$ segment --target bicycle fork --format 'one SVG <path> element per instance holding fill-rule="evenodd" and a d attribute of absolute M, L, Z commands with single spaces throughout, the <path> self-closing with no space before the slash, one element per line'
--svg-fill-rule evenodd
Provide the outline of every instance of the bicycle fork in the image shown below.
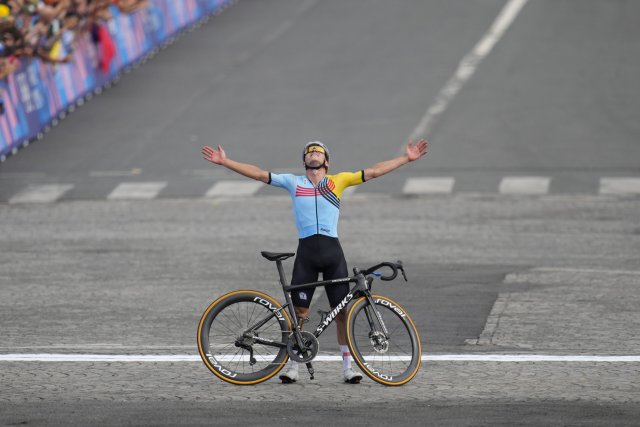
<path fill-rule="evenodd" d="M 371 330 L 370 334 L 370 338 L 373 342 L 375 340 L 376 344 L 383 346 L 384 342 L 380 342 L 380 338 L 378 335 L 378 329 L 381 329 L 385 341 L 388 341 L 390 337 L 388 331 L 380 313 L 375 307 L 375 303 L 371 294 L 367 293 L 366 297 L 369 303 L 368 307 L 364 307 L 365 314 Z M 377 328 L 374 319 L 374 315 L 378 322 L 380 328 Z"/>

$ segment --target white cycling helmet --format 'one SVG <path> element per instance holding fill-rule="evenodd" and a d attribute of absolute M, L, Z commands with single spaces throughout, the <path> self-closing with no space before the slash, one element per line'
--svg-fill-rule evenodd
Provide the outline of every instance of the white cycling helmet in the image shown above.
<path fill-rule="evenodd" d="M 308 152 L 309 148 L 313 146 L 317 146 L 323 149 L 325 156 L 326 161 L 329 161 L 329 151 L 326 145 L 323 143 L 319 141 L 311 141 L 306 144 L 303 151 L 303 162 L 305 158 L 305 157 Z"/>

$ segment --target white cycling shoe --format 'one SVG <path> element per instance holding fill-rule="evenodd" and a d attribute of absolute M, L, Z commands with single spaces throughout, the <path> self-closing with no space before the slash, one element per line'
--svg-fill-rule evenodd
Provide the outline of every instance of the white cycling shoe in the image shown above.
<path fill-rule="evenodd" d="M 363 378 L 361 374 L 355 371 L 351 368 L 346 368 L 348 369 L 343 370 L 344 378 L 345 383 L 354 384 L 359 384 L 362 379 Z"/>
<path fill-rule="evenodd" d="M 296 383 L 299 377 L 298 373 L 298 369 L 289 367 L 286 371 L 281 374 L 280 374 L 279 378 L 282 382 L 284 384 Z"/>

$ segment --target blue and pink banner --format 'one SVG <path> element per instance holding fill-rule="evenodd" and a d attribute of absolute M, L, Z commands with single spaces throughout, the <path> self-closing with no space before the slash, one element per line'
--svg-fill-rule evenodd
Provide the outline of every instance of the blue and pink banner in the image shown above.
<path fill-rule="evenodd" d="M 5 111 L 0 117 L 0 158 L 4 159 L 10 153 L 25 143 L 36 138 L 42 130 L 77 101 L 113 79 L 124 69 L 161 45 L 177 33 L 206 16 L 229 4 L 230 0 L 151 0 L 148 8 L 132 14 L 122 14 L 116 7 L 112 7 L 113 19 L 108 22 L 107 28 L 115 45 L 115 55 L 108 69 L 102 70 L 99 65 L 99 48 L 91 39 L 91 34 L 85 32 L 76 42 L 76 46 L 71 63 L 54 65 L 37 60 L 23 60 L 19 69 L 0 82 L 0 91 Z"/>

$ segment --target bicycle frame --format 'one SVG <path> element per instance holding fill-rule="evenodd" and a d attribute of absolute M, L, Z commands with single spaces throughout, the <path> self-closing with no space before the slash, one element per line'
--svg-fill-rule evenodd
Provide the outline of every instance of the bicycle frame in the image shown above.
<path fill-rule="evenodd" d="M 305 363 L 311 379 L 315 379 L 312 362 L 322 353 L 318 337 L 339 317 L 339 332 L 346 332 L 337 336 L 342 344 L 346 344 L 355 362 L 365 375 L 380 384 L 398 386 L 410 381 L 419 371 L 421 359 L 421 346 L 419 333 L 407 312 L 395 301 L 382 295 L 373 294 L 373 282 L 375 278 L 385 281 L 393 281 L 400 273 L 407 280 L 402 261 L 385 261 L 366 268 L 352 267 L 353 276 L 289 285 L 283 268 L 284 260 L 291 258 L 296 253 L 261 251 L 262 256 L 276 264 L 285 302 L 257 290 L 237 290 L 220 296 L 207 307 L 198 324 L 197 342 L 200 355 L 207 368 L 220 379 L 238 385 L 252 385 L 271 379 L 290 361 L 290 369 Z M 332 300 L 330 311 L 319 310 L 320 319 L 315 329 L 305 327 L 308 309 L 293 305 L 296 292 L 335 285 L 341 300 Z M 284 381 L 297 379 L 282 373 L 280 378 Z"/>
<path fill-rule="evenodd" d="M 370 300 L 371 307 L 375 306 L 364 274 L 360 272 L 354 276 L 342 278 L 296 285 L 287 286 L 285 273 L 282 265 L 282 261 L 278 260 L 276 262 L 284 295 L 286 302 L 279 310 L 275 310 L 269 315 L 243 332 L 243 336 L 251 337 L 256 342 L 265 345 L 279 347 L 286 347 L 286 343 L 281 343 L 265 339 L 255 336 L 251 336 L 251 332 L 258 329 L 265 324 L 282 309 L 287 309 L 293 321 L 293 332 L 299 345 L 302 349 L 302 339 L 300 335 L 301 328 L 291 300 L 290 292 L 297 289 L 310 288 L 342 283 L 356 283 L 338 305 L 329 312 L 325 318 L 321 320 L 313 333 L 317 339 L 335 319 L 339 313 L 343 311 L 348 305 L 350 301 L 362 295 L 366 297 Z M 374 310 L 375 313 L 384 334 L 388 339 L 388 332 L 380 315 Z M 365 313 L 372 328 L 374 327 L 373 320 L 368 312 Z"/>

